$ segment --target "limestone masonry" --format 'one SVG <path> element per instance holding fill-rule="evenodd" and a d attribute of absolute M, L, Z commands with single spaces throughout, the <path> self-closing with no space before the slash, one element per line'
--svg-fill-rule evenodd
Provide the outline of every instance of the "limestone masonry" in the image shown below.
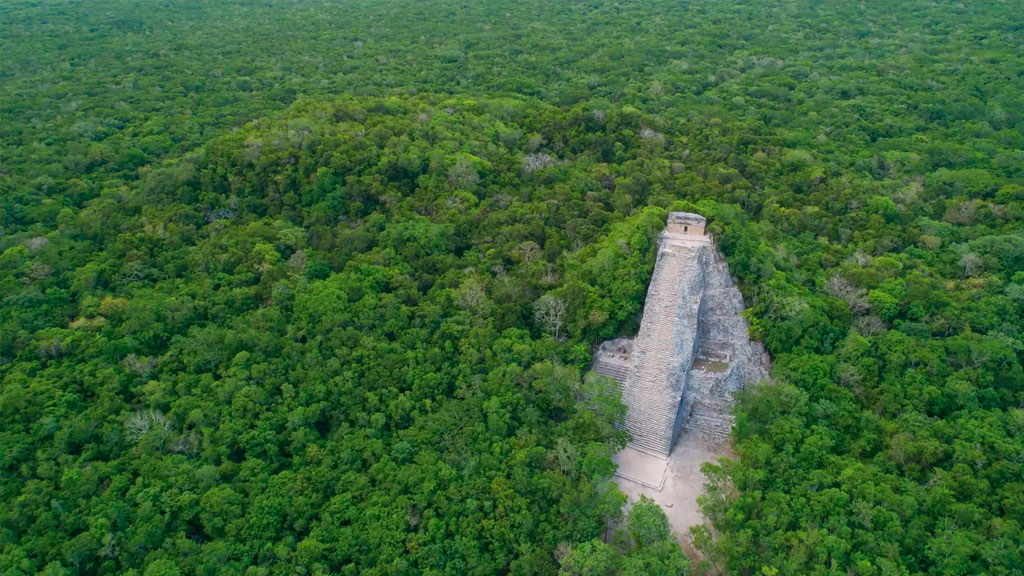
<path fill-rule="evenodd" d="M 666 459 L 682 430 L 701 433 L 716 439 L 724 439 L 729 433 L 732 422 L 730 414 L 733 393 L 766 375 L 767 357 L 760 346 L 749 341 L 747 323 L 742 316 L 743 300 L 729 273 L 728 266 L 705 231 L 706 219 L 698 214 L 672 212 L 659 241 L 657 261 L 647 294 L 640 330 L 634 340 L 620 339 L 603 343 L 596 356 L 593 371 L 617 380 L 622 386 L 624 402 L 628 408 L 625 425 L 632 436 L 631 447 Z"/>

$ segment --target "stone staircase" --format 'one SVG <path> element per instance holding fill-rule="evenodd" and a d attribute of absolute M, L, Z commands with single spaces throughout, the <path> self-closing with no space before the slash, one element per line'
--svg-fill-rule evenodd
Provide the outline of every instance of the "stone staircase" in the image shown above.
<path fill-rule="evenodd" d="M 657 265 L 649 287 L 643 320 L 634 346 L 633 367 L 623 389 L 623 399 L 628 407 L 625 424 L 632 437 L 631 447 L 667 458 L 674 441 L 676 418 L 685 383 L 686 373 L 692 362 L 697 333 L 697 320 L 703 286 L 704 246 L 685 246 L 666 242 L 660 249 Z"/>
<path fill-rule="evenodd" d="M 710 236 L 680 233 L 669 226 L 659 239 L 658 258 L 649 286 L 639 333 L 634 340 L 619 339 L 602 343 L 592 369 L 597 373 L 611 378 L 622 384 L 622 399 L 627 408 L 624 427 L 631 435 L 630 448 L 663 459 L 668 458 L 678 435 L 699 435 L 713 442 L 728 440 L 733 421 L 731 410 L 735 392 L 767 375 L 767 357 L 762 348 L 749 341 L 747 323 L 742 314 L 743 300 L 731 277 L 727 263 L 715 247 Z"/>
<path fill-rule="evenodd" d="M 685 432 L 692 434 L 698 434 L 703 438 L 715 442 L 723 442 L 728 440 L 733 424 L 733 418 L 730 416 L 720 416 L 721 413 L 716 411 L 700 411 L 691 414 L 684 427 Z"/>
<path fill-rule="evenodd" d="M 686 393 L 682 404 L 689 409 L 683 427 L 688 433 L 697 433 L 710 440 L 723 441 L 727 439 L 733 423 L 731 412 L 732 400 L 728 384 L 734 366 L 731 366 L 726 372 L 706 372 L 694 370 L 689 373 Z"/>
<path fill-rule="evenodd" d="M 621 384 L 625 384 L 631 369 L 631 365 L 617 363 L 599 359 L 593 365 L 592 370 L 597 374 L 611 378 L 615 380 Z"/>

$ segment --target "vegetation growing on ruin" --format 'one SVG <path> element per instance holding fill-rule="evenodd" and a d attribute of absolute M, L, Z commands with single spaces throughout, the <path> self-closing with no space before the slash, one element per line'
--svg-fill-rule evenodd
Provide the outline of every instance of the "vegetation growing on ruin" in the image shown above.
<path fill-rule="evenodd" d="M 666 208 L 703 212 L 748 300 L 752 331 L 776 358 L 771 382 L 743 396 L 735 429 L 737 460 L 707 469 L 713 481 L 703 504 L 717 530 L 695 535 L 711 564 L 737 574 L 1014 574 L 1024 566 L 1024 226 L 1023 14 L 1011 2 L 961 3 L 515 2 L 149 3 L 10 2 L 0 10 L 0 572 L 7 574 L 676 574 L 681 561 L 656 507 L 645 504 L 623 519 L 609 457 L 625 440 L 614 426 L 624 411 L 608 381 L 582 378 L 593 343 L 635 328 Z"/>

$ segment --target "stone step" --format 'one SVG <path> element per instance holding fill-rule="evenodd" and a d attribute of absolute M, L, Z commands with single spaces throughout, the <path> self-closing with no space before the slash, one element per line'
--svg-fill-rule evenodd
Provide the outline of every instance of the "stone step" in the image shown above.
<path fill-rule="evenodd" d="M 627 445 L 635 449 L 658 456 L 665 459 L 670 453 L 664 448 L 663 444 L 658 444 L 650 442 L 632 441 Z"/>
<path fill-rule="evenodd" d="M 634 410 L 632 415 L 627 414 L 626 423 L 640 426 L 654 425 L 653 419 L 657 419 L 659 424 L 676 412 L 659 408 L 645 406 L 645 407 Z M 655 399 L 643 398 L 633 398 L 634 401 L 639 400 L 643 402 L 650 402 Z"/>
<path fill-rule="evenodd" d="M 603 376 L 609 377 L 617 381 L 621 384 L 626 382 L 631 370 L 630 366 L 614 364 L 609 362 L 597 361 L 593 367 L 593 371 Z"/>
<path fill-rule="evenodd" d="M 675 411 L 658 406 L 646 405 L 645 406 L 636 408 L 631 415 L 628 412 L 626 418 L 627 422 L 635 422 L 642 423 L 648 421 L 654 417 L 666 416 L 674 413 Z M 655 404 L 662 404 L 668 402 L 662 402 L 663 398 L 651 395 L 644 396 L 634 396 L 630 398 L 631 406 L 636 406 L 640 403 Z"/>
<path fill-rule="evenodd" d="M 690 420 L 683 427 L 689 431 L 696 431 L 706 435 L 713 436 L 723 440 L 729 437 L 732 427 L 731 423 L 725 423 L 697 420 Z"/>
<path fill-rule="evenodd" d="M 724 414 L 728 414 L 729 410 L 733 404 L 733 400 L 731 391 L 724 391 L 701 389 L 693 387 L 685 397 L 685 401 L 690 403 L 694 408 L 694 412 L 697 407 L 707 407 L 712 410 L 716 410 L 724 409 Z"/>
<path fill-rule="evenodd" d="M 655 426 L 660 429 L 664 427 L 666 421 L 675 414 L 667 411 L 644 410 L 642 411 L 636 411 L 634 417 L 626 419 L 625 425 L 638 435 L 644 435 L 646 431 Z"/>
<path fill-rule="evenodd" d="M 729 427 L 731 427 L 734 421 L 733 417 L 727 413 L 724 414 L 716 411 L 699 410 L 692 413 L 689 420 L 691 422 L 703 422 L 711 424 L 720 424 Z"/>
<path fill-rule="evenodd" d="M 686 425 L 682 428 L 689 433 L 699 434 L 704 438 L 718 442 L 723 442 L 729 439 L 729 436 L 732 430 L 722 430 L 714 428 L 709 428 L 696 425 Z"/>

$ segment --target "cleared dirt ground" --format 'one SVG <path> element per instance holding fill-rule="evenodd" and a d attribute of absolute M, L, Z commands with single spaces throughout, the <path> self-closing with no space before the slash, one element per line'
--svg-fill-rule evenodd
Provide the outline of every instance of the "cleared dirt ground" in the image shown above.
<path fill-rule="evenodd" d="M 734 457 L 728 442 L 710 439 L 698 431 L 687 431 L 681 435 L 667 461 L 641 453 L 637 454 L 632 448 L 628 448 L 614 458 L 620 466 L 615 479 L 620 488 L 633 504 L 643 493 L 662 506 L 687 555 L 695 559 L 697 555 L 690 542 L 688 531 L 691 526 L 702 524 L 705 520 L 698 508 L 696 501 L 707 479 L 700 471 L 701 463 Z"/>

